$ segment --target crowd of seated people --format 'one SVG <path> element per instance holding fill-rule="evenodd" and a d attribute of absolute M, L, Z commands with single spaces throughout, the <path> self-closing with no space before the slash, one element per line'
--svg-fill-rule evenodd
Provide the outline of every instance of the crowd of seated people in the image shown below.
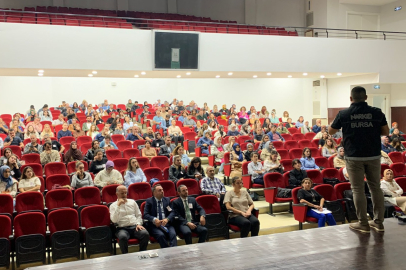
<path fill-rule="evenodd" d="M 264 105 L 258 112 L 252 106 L 248 112 L 244 106 L 238 112 L 234 104 L 229 110 L 224 104 L 219 111 L 216 105 L 211 111 L 206 104 L 200 109 L 193 101 L 186 107 L 179 101 L 150 104 L 128 101 L 124 108 L 117 108 L 106 100 L 96 108 L 85 102 L 71 106 L 65 102 L 60 106 L 51 110 L 45 105 L 37 113 L 33 105 L 25 116 L 16 113 L 8 124 L 0 118 L 0 134 L 8 135 L 0 140 L 4 155 L 0 159 L 0 193 L 9 193 L 14 198 L 18 192 L 40 191 L 41 183 L 31 167 L 27 165 L 21 173 L 21 161 L 8 146 L 19 146 L 22 154 L 39 154 L 42 166 L 52 162 L 75 163 L 75 171 L 71 176 L 71 187 L 77 189 L 90 186 L 102 188 L 114 184 L 119 185 L 116 192 L 119 199 L 110 206 L 111 220 L 117 224 L 119 244 L 123 253 L 128 252 L 127 239 L 134 238 L 140 239 L 140 250 L 146 249 L 148 242 L 145 237 L 154 236 L 162 247 L 176 246 L 176 231 L 181 231 L 187 244 L 191 243 L 191 233 L 198 233 L 200 243 L 205 241 L 207 233 L 204 227 L 204 211 L 188 193 L 187 187 L 176 183 L 184 179 L 195 179 L 199 184 L 202 193 L 217 196 L 222 207 L 231 211 L 228 222 L 241 228 L 241 237 L 259 235 L 259 221 L 252 213 L 254 204 L 247 191 L 242 189 L 242 168 L 244 162 L 248 162 L 248 172 L 252 177 L 252 183 L 264 185 L 264 176 L 268 173 L 284 173 L 285 169 L 281 162 L 281 157 L 274 145 L 286 142 L 284 135 L 292 133 L 287 129 L 295 127 L 298 133 L 306 134 L 313 132 L 322 156 L 326 158 L 334 157 L 334 168 L 345 168 L 344 148 L 327 133 L 319 118 L 313 128 L 301 115 L 295 123 L 286 110 L 279 119 L 274 109 L 269 113 Z M 133 148 L 139 148 L 141 157 L 146 157 L 151 161 L 154 156 L 166 156 L 169 161 L 168 179 L 176 185 L 179 197 L 174 203 L 165 198 L 162 186 L 158 183 L 153 186 L 153 196 L 147 201 L 143 218 L 136 203 L 127 198 L 127 188 L 136 183 L 149 182 L 136 157 L 129 158 L 126 171 L 115 170 L 114 160 L 109 160 L 106 155 L 109 150 L 118 149 L 118 141 L 113 141 L 114 135 L 122 135 L 126 141 L 142 141 Z M 289 173 L 289 188 L 302 187 L 299 196 L 300 202 L 309 205 L 309 216 L 317 218 L 321 227 L 326 222 L 333 226 L 335 222 L 330 215 L 317 213 L 311 209 L 322 209 L 324 200 L 312 187 L 313 183 L 307 176 L 307 170 L 322 169 L 317 165 L 310 148 L 304 148 L 301 159 L 292 159 L 292 169 Z M 190 131 L 195 133 L 196 147 L 201 148 L 201 154 L 215 155 L 215 161 L 219 166 L 219 172 L 223 172 L 226 152 L 230 153 L 232 191 L 227 192 L 222 181 L 215 176 L 215 168 L 209 165 L 204 171 L 200 157 L 189 158 L 184 145 L 185 134 Z M 382 138 L 382 152 L 402 151 L 402 134 L 395 125 L 390 138 Z M 91 146 L 83 153 L 78 142 L 83 136 L 91 138 Z M 399 189 L 392 186 L 389 173 L 384 179 L 388 184 L 384 188 L 399 193 Z M 397 198 L 391 201 L 404 208 L 404 202 Z M 68 136 L 74 139 L 63 146 L 61 141 Z M 249 136 L 251 140 L 239 141 L 240 136 Z M 175 215 L 179 218 L 181 224 L 174 224 Z M 142 218 L 148 220 L 144 227 Z M 85 171 L 86 161 L 89 169 Z M 148 126 L 143 134 L 144 125 Z"/>

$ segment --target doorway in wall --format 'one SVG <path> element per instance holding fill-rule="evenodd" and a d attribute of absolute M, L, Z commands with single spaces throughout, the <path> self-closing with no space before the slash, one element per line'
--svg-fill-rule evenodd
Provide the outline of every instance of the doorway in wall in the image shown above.
<path fill-rule="evenodd" d="M 380 19 L 379 14 L 365 13 L 347 12 L 347 29 L 356 30 L 366 30 L 375 31 L 379 30 L 379 24 Z M 355 38 L 358 36 L 359 39 L 374 39 L 381 38 L 380 34 L 368 32 L 348 32 L 347 35 L 350 38 Z"/>

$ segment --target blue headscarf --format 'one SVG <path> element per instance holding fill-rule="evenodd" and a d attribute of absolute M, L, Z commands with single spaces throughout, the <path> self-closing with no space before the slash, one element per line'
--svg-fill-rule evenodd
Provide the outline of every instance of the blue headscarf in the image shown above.
<path fill-rule="evenodd" d="M 10 188 L 13 184 L 13 180 L 10 173 L 10 176 L 7 178 L 6 179 L 3 175 L 5 171 L 5 170 L 10 169 L 10 167 L 5 165 L 4 165 L 0 167 L 0 178 L 2 182 L 6 182 L 7 183 L 6 186 L 6 190 Z"/>
<path fill-rule="evenodd" d="M 243 161 L 243 156 L 242 154 L 241 147 L 239 151 L 236 151 L 236 147 L 241 145 L 237 144 L 239 143 L 235 143 L 233 144 L 233 148 L 234 152 L 238 155 L 238 160 L 239 162 Z"/>

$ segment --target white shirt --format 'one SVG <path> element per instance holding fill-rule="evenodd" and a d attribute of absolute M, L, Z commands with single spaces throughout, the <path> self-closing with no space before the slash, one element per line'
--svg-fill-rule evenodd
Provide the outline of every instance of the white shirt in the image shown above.
<path fill-rule="evenodd" d="M 261 162 L 258 162 L 254 163 L 253 161 L 248 164 L 248 174 L 252 175 L 252 176 L 254 179 L 258 177 L 260 175 L 254 171 L 261 171 L 263 167 Z"/>
<path fill-rule="evenodd" d="M 110 211 L 110 218 L 113 223 L 117 223 L 119 228 L 120 227 L 126 227 L 131 226 L 142 225 L 143 224 L 142 220 L 142 216 L 138 206 L 136 202 L 132 199 L 127 199 L 127 202 L 118 206 L 118 200 L 110 205 L 109 209 Z"/>

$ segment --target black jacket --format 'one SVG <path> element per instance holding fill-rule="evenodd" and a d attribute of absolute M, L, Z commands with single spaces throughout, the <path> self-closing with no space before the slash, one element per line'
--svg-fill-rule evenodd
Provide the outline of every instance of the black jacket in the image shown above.
<path fill-rule="evenodd" d="M 192 223 L 196 223 L 200 222 L 200 220 L 199 216 L 205 216 L 206 214 L 204 210 L 196 201 L 194 197 L 187 197 L 187 200 L 188 206 L 190 210 L 192 219 Z M 186 225 L 187 223 L 184 204 L 183 200 L 180 197 L 176 200 L 172 204 L 175 214 L 178 218 L 179 225 Z"/>
<path fill-rule="evenodd" d="M 294 169 L 290 171 L 289 176 L 289 185 L 291 186 L 300 187 L 303 179 L 308 177 L 307 174 L 308 173 L 304 170 L 301 170 L 299 171 L 295 169 Z"/>
<path fill-rule="evenodd" d="M 186 170 L 185 172 L 184 168 L 180 167 L 180 169 L 178 169 L 173 165 L 172 164 L 169 168 L 169 180 L 173 181 L 175 184 L 176 186 L 177 181 L 181 178 L 185 178 L 187 177 Z"/>
<path fill-rule="evenodd" d="M 193 165 L 191 165 L 188 167 L 187 174 L 187 178 L 190 179 L 196 179 L 195 176 L 195 171 L 196 171 Z M 202 171 L 200 173 L 202 176 L 203 179 L 205 176 L 204 170 L 202 169 Z"/>

